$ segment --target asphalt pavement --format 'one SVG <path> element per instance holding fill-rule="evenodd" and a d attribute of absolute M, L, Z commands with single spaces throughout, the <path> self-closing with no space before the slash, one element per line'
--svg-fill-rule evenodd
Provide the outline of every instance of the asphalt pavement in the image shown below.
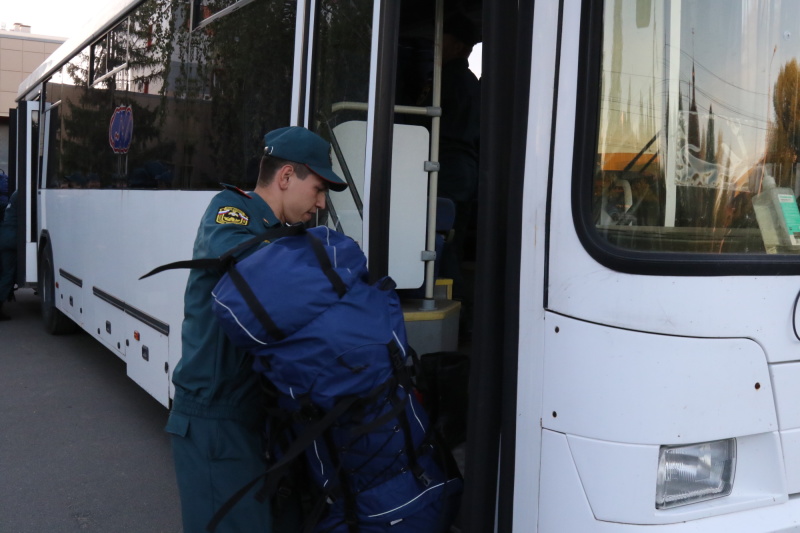
<path fill-rule="evenodd" d="M 163 430 L 169 412 L 127 377 L 124 363 L 86 333 L 53 337 L 44 331 L 39 318 L 39 298 L 29 289 L 17 290 L 17 301 L 3 307 L 13 320 L 0 322 L 0 533 L 56 533 L 76 531 L 142 533 L 181 532 L 180 508 L 168 436 Z"/>

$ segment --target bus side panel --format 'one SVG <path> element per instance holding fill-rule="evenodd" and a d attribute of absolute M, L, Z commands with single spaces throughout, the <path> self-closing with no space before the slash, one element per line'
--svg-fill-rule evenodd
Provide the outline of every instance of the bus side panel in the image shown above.
<path fill-rule="evenodd" d="M 122 205 L 125 244 L 124 251 L 124 265 L 118 275 L 127 308 L 126 325 L 130 346 L 128 350 L 127 371 L 129 376 L 164 405 L 168 405 L 172 392 L 171 374 L 181 355 L 181 329 L 183 318 L 183 297 L 189 270 L 183 269 L 166 271 L 142 280 L 138 278 L 161 264 L 191 259 L 194 240 L 200 219 L 215 191 L 127 191 L 124 195 Z M 146 228 L 157 228 L 155 236 Z"/>
<path fill-rule="evenodd" d="M 570 434 L 575 434 L 604 440 L 637 444 L 686 444 L 778 430 L 778 424 L 766 357 L 759 344 L 747 339 L 702 339 L 649 334 L 601 326 L 548 313 L 546 336 L 544 427 Z"/>
<path fill-rule="evenodd" d="M 170 344 L 168 336 L 145 324 L 130 314 L 126 314 L 125 319 L 126 345 L 126 359 L 127 375 L 152 396 L 163 405 L 168 406 L 170 397 L 170 370 L 168 365 Z M 180 328 L 170 328 L 170 334 L 180 335 Z"/>
<path fill-rule="evenodd" d="M 784 470 L 768 366 L 762 348 L 747 339 L 701 339 L 651 335 L 592 324 L 548 314 L 544 384 L 544 428 L 567 435 L 571 451 L 594 514 L 600 520 L 645 524 L 672 523 L 768 505 L 787 500 Z M 737 442 L 735 482 L 732 493 L 727 497 L 661 511 L 655 509 L 660 445 L 688 444 L 734 438 Z"/>
<path fill-rule="evenodd" d="M 787 489 L 790 494 L 800 493 L 800 389 L 797 385 L 800 381 L 800 363 L 787 363 L 789 364 L 771 365 L 770 370 L 776 403 L 777 412 L 781 430 L 781 439 L 783 446 L 783 454 L 786 465 L 787 483 Z"/>
<path fill-rule="evenodd" d="M 166 407 L 172 395 L 171 374 L 181 355 L 181 326 L 183 318 L 183 296 L 188 270 L 168 271 L 143 280 L 138 278 L 161 264 L 191 258 L 194 239 L 199 221 L 214 191 L 140 191 L 51 189 L 41 191 L 43 205 L 47 205 L 47 229 L 53 253 L 54 270 L 59 286 L 56 290 L 56 302 L 59 309 L 70 317 L 127 363 L 129 376 Z M 154 236 L 148 228 L 158 227 L 160 234 Z"/>
<path fill-rule="evenodd" d="M 57 280 L 56 294 L 58 301 L 58 308 L 77 324 L 83 326 L 84 320 L 84 314 L 83 289 L 79 279 L 64 276 L 66 273 L 62 270 L 56 270 L 54 279 Z"/>
<path fill-rule="evenodd" d="M 121 239 L 121 192 L 72 189 L 48 189 L 40 191 L 41 209 L 47 212 L 46 227 L 41 228 L 40 233 L 46 231 L 49 237 L 48 245 L 52 249 L 54 278 L 57 282 L 56 293 L 56 306 L 109 348 L 119 357 L 124 357 L 123 315 L 125 310 L 119 305 L 121 298 L 113 283 L 113 274 L 119 271 L 121 262 L 119 255 L 112 252 L 114 244 Z"/>

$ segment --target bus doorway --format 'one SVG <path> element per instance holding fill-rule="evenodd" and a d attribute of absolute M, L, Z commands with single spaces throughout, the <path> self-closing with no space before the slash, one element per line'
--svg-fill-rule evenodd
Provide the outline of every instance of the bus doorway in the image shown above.
<path fill-rule="evenodd" d="M 15 181 L 15 186 L 18 191 L 17 211 L 19 221 L 25 221 L 17 226 L 18 237 L 17 270 L 17 284 L 21 286 L 35 284 L 37 280 L 37 265 L 35 261 L 26 261 L 26 257 L 36 257 L 37 199 L 37 189 L 36 184 L 38 179 L 41 154 L 38 149 L 40 134 L 40 113 L 38 101 L 21 102 L 16 113 L 15 138 L 20 139 L 28 139 L 30 142 L 19 142 L 12 161 L 11 181 Z"/>
<path fill-rule="evenodd" d="M 489 531 L 495 529 L 495 516 L 499 517 L 498 531 L 511 531 L 513 497 L 517 336 L 519 289 L 519 246 L 528 82 L 532 5 L 503 2 L 486 5 L 478 1 L 446 2 L 403 1 L 397 6 L 375 2 L 376 13 L 350 5 L 346 19 L 343 5 L 322 23 L 318 17 L 303 120 L 311 129 L 331 139 L 336 154 L 334 165 L 354 178 L 356 196 L 335 195 L 327 224 L 344 230 L 365 246 L 373 277 L 388 274 L 403 280 L 398 287 L 403 295 L 410 341 L 424 358 L 457 353 L 470 369 L 455 372 L 464 379 L 457 385 L 450 379 L 455 415 L 467 420 L 463 441 L 456 443 L 467 481 L 460 522 L 463 531 Z M 463 51 L 481 43 L 483 72 L 469 72 L 469 54 Z M 350 38 L 344 39 L 335 27 L 336 14 L 347 22 Z M 462 41 L 462 51 L 453 63 L 452 45 L 455 39 Z M 413 274 L 407 278 L 399 274 L 403 262 Z M 501 467 L 500 443 L 506 446 Z M 370 24 L 379 31 L 371 34 L 365 30 Z"/>
<path fill-rule="evenodd" d="M 513 523 L 516 424 L 518 307 L 520 290 L 519 253 L 522 190 L 530 67 L 530 41 L 532 4 L 504 2 L 444 3 L 439 12 L 427 11 L 434 15 L 432 65 L 440 64 L 440 79 L 432 84 L 442 115 L 438 130 L 440 170 L 436 178 L 440 191 L 453 200 L 463 218 L 454 222 L 456 266 L 451 264 L 443 277 L 450 277 L 461 306 L 459 351 L 469 357 L 468 403 L 464 468 L 466 480 L 459 525 L 463 531 L 512 531 Z M 463 180 L 470 180 L 463 163 L 471 149 L 467 140 L 476 121 L 468 113 L 479 98 L 477 149 L 478 174 L 473 196 L 458 194 L 469 190 L 468 182 L 461 191 L 453 191 L 449 163 L 462 171 Z M 446 48 L 455 39 L 480 45 L 482 59 L 477 96 L 471 93 L 462 57 L 454 59 Z M 404 58 L 404 46 L 419 39 L 419 28 L 425 25 L 412 14 L 425 11 L 412 9 L 404 13 L 409 32 L 401 37 L 400 59 Z M 452 70 L 460 64 L 462 80 L 453 88 Z M 437 32 L 441 32 L 442 55 L 436 57 Z M 466 18 L 475 25 L 470 29 L 457 19 Z M 461 114 L 453 121 L 447 112 Z M 398 79 L 398 91 L 405 88 Z"/>
<path fill-rule="evenodd" d="M 436 278 L 448 287 L 459 308 L 457 353 L 467 356 L 468 379 L 455 370 L 445 390 L 466 421 L 465 443 L 455 449 L 466 479 L 458 526 L 462 532 L 513 531 L 517 382 L 520 229 L 529 85 L 532 5 L 526 3 L 465 1 L 461 2 L 403 2 L 401 6 L 395 103 L 399 106 L 432 106 L 441 116 L 426 117 L 394 113 L 395 124 L 425 124 L 431 134 L 430 159 L 438 164 L 429 175 L 429 249 L 437 249 L 430 228 L 435 225 L 440 205 L 433 205 L 432 198 L 449 200 L 457 211 L 450 227 L 445 226 L 445 247 L 435 253 L 439 263 L 427 263 L 425 299 L 436 293 Z M 468 49 L 478 46 L 482 57 L 480 73 L 469 71 Z M 414 322 L 407 322 L 413 332 Z"/>

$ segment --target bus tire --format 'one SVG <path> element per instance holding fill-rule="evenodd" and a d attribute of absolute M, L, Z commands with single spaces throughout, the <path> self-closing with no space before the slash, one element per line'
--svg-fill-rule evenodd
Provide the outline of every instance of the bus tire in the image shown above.
<path fill-rule="evenodd" d="M 41 254 L 38 272 L 38 278 L 39 291 L 42 299 L 41 306 L 41 313 L 44 326 L 47 332 L 53 335 L 61 335 L 73 333 L 79 329 L 76 323 L 59 310 L 56 305 L 55 282 L 52 252 L 50 245 L 46 244 Z"/>

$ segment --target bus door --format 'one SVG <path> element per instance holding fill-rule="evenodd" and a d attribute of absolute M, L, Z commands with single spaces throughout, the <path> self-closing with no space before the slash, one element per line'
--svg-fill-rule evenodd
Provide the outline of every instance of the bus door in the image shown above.
<path fill-rule="evenodd" d="M 405 294 L 406 320 L 409 337 L 420 354 L 457 349 L 460 304 L 443 295 L 433 295 L 435 249 L 433 230 L 435 226 L 437 200 L 432 174 L 436 170 L 434 117 L 439 112 L 432 103 L 424 99 L 424 89 L 434 71 L 434 4 L 426 5 L 424 36 L 412 39 L 419 44 L 416 63 L 403 62 L 397 50 L 414 28 L 405 23 L 405 12 L 418 11 L 413 5 L 369 0 L 347 3 L 323 1 L 315 3 L 311 17 L 313 58 L 309 67 L 303 118 L 307 126 L 332 142 L 334 169 L 352 184 L 347 191 L 331 195 L 327 224 L 353 237 L 360 243 L 368 256 L 371 275 L 376 278 L 389 274 Z M 415 78 L 419 94 L 407 99 L 400 86 Z"/>
<path fill-rule="evenodd" d="M 428 174 L 424 166 L 429 157 L 429 133 L 423 126 L 391 123 L 394 59 L 378 56 L 385 47 L 393 48 L 396 32 L 385 29 L 397 24 L 396 17 L 385 23 L 381 17 L 392 3 L 375 0 L 361 0 L 347 3 L 320 0 L 313 3 L 310 13 L 312 60 L 309 66 L 303 124 L 330 141 L 334 152 L 333 162 L 335 170 L 351 184 L 346 192 L 331 194 L 327 224 L 357 240 L 369 256 L 371 272 L 391 275 L 400 288 L 418 288 L 423 283 Z"/>
<path fill-rule="evenodd" d="M 40 120 L 39 101 L 23 101 L 18 104 L 16 131 L 16 171 L 12 179 L 16 177 L 18 221 L 18 250 L 17 281 L 18 285 L 35 284 L 37 280 L 37 245 L 36 241 L 37 207 L 36 193 L 37 189 L 37 177 L 39 173 L 39 124 Z"/>

